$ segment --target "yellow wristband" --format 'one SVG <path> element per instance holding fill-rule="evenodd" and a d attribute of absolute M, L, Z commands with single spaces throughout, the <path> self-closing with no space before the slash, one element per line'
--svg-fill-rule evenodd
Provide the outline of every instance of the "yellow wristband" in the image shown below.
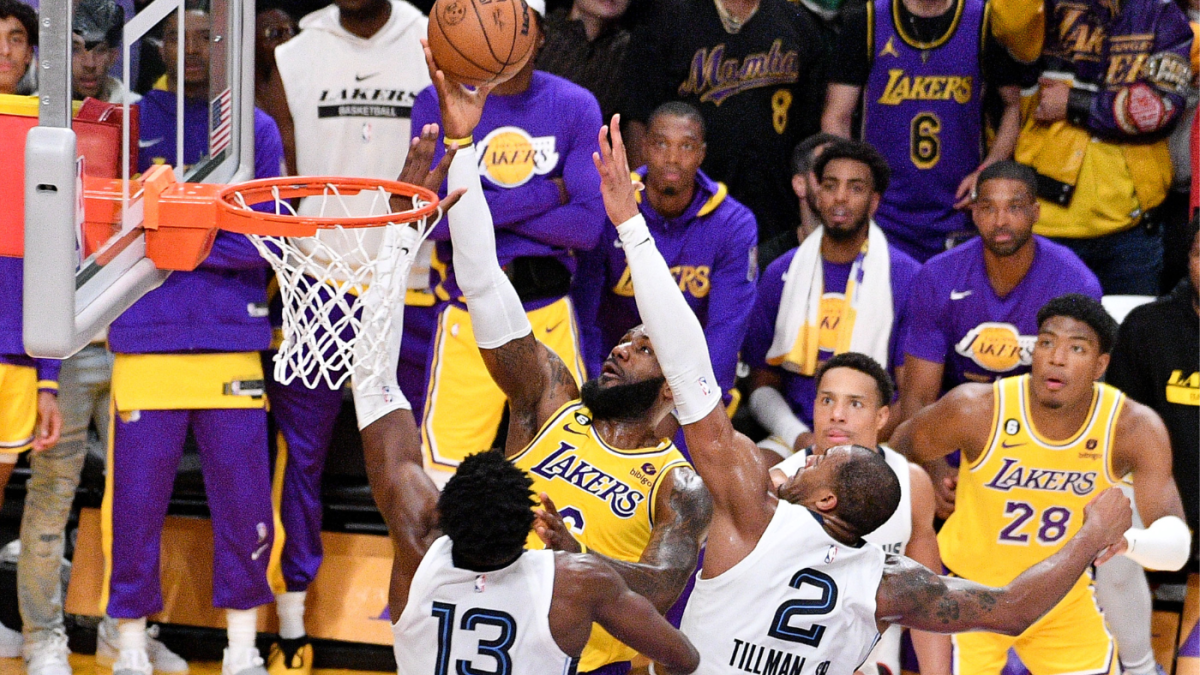
<path fill-rule="evenodd" d="M 451 147 L 453 144 L 457 144 L 460 149 L 473 144 L 473 137 L 469 135 L 462 138 L 456 138 L 444 137 L 443 142 L 446 147 Z"/>

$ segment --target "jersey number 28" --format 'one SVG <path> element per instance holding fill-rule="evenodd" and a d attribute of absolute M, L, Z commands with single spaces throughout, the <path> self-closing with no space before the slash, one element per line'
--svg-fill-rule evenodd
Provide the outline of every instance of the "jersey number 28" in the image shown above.
<path fill-rule="evenodd" d="M 820 592 L 819 598 L 788 600 L 781 604 L 776 611 L 768 633 L 770 637 L 815 647 L 819 645 L 826 631 L 826 626 L 815 623 L 805 629 L 791 624 L 793 617 L 821 615 L 830 613 L 836 605 L 839 591 L 835 582 L 829 575 L 811 568 L 806 568 L 795 573 L 789 583 L 790 588 L 799 589 L 806 585 L 813 587 Z"/>
<path fill-rule="evenodd" d="M 479 641 L 478 654 L 494 661 L 494 670 L 477 667 L 474 660 L 468 661 L 459 658 L 454 665 L 454 670 L 450 671 L 450 658 L 455 616 L 457 607 L 449 603 L 433 602 L 432 613 L 438 621 L 438 646 L 435 675 L 511 675 L 513 663 L 509 651 L 516 639 L 517 627 L 515 620 L 510 614 L 499 610 L 472 608 L 463 613 L 458 627 L 462 630 L 473 631 L 482 626 L 497 627 L 500 635 L 493 639 Z"/>

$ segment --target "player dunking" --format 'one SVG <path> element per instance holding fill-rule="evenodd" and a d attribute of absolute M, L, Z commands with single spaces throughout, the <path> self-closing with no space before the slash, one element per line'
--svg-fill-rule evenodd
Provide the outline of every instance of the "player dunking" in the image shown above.
<path fill-rule="evenodd" d="M 612 350 L 599 377 L 578 387 L 571 369 L 537 337 L 513 285 L 498 262 L 491 212 L 483 195 L 471 137 L 480 119 L 490 86 L 472 91 L 444 79 L 427 47 L 425 54 L 438 97 L 446 138 L 469 140 L 448 171 L 448 190 L 468 188 L 459 205 L 448 214 L 456 278 L 465 298 L 479 351 L 491 377 L 507 397 L 511 417 L 505 451 L 515 465 L 529 472 L 537 492 L 547 494 L 572 521 L 572 526 L 589 551 L 607 556 L 611 565 L 627 568 L 639 562 L 654 573 L 627 577 L 628 584 L 665 612 L 671 607 L 694 570 L 711 509 L 707 492 L 677 448 L 655 432 L 675 404 L 644 332 L 634 329 Z M 597 626 L 579 665 L 580 673 L 603 670 L 604 675 L 628 673 L 634 652 Z M 529 547 L 542 548 L 541 539 L 530 534 Z M 708 386 L 720 396 L 718 382 L 710 377 Z"/>
<path fill-rule="evenodd" d="M 423 470 L 420 437 L 411 409 L 395 378 L 404 307 L 396 304 L 389 339 L 391 364 L 382 374 L 384 385 L 362 386 L 365 373 L 355 372 L 354 396 L 372 493 L 388 526 L 394 549 L 389 598 L 398 668 L 401 673 L 501 672 L 513 675 L 572 675 L 595 621 L 619 639 L 678 672 L 689 673 L 698 665 L 698 654 L 685 637 L 662 618 L 648 600 L 631 591 L 613 569 L 594 556 L 525 550 L 524 545 L 534 519 L 530 477 L 497 452 L 482 452 L 466 458 L 440 494 Z M 442 182 L 454 153 L 452 149 L 432 174 L 428 172 L 438 127 L 429 124 L 413 147 L 401 179 L 435 188 Z"/>
<path fill-rule="evenodd" d="M 962 450 L 955 511 L 938 535 L 944 565 L 955 574 L 986 584 L 1007 584 L 1015 571 L 1044 560 L 1080 528 L 1079 513 L 1093 496 L 1131 473 L 1139 514 L 1151 527 L 1129 531 L 1127 556 L 1150 569 L 1179 569 L 1187 560 L 1190 539 L 1172 469 L 1171 449 L 1166 429 L 1156 413 L 1097 380 L 1105 373 L 1118 326 L 1098 301 L 1080 294 L 1069 294 L 1051 300 L 1039 310 L 1031 373 L 989 384 L 963 384 L 901 426 L 892 441 L 917 463 L 938 460 L 956 449 Z M 1000 673 L 1011 646 L 1032 673 L 1115 673 L 1118 669 L 1113 640 L 1095 603 L 1088 575 L 1072 579 L 1071 591 L 1037 625 L 1017 636 L 980 634 L 955 636 L 957 675 Z"/>
<path fill-rule="evenodd" d="M 702 662 L 697 672 L 708 674 L 744 672 L 849 675 L 864 661 L 880 630 L 892 623 L 943 633 L 982 629 L 1014 634 L 1022 632 L 1065 595 L 1092 560 L 1105 561 L 1125 546 L 1122 534 L 1132 521 L 1128 500 L 1117 490 L 1104 491 L 1088 507 L 1084 527 L 1052 557 L 1023 573 L 1004 588 L 990 588 L 963 579 L 940 577 L 912 561 L 863 544 L 862 537 L 890 518 L 901 496 L 897 478 L 881 455 L 860 446 L 838 446 L 814 458 L 784 486 L 796 494 L 801 506 L 779 501 L 771 492 L 768 469 L 752 441 L 735 431 L 721 407 L 701 327 L 688 307 L 638 212 L 617 116 L 600 132 L 601 153 L 595 158 L 607 213 L 617 226 L 630 268 L 639 312 L 645 323 L 647 351 L 652 349 L 668 385 L 696 467 L 711 493 L 714 505 L 704 567 L 683 617 L 682 630 L 699 646 Z"/>

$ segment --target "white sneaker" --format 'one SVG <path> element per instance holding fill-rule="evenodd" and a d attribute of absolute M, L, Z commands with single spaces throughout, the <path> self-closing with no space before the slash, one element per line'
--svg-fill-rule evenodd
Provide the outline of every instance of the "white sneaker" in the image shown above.
<path fill-rule="evenodd" d="M 156 675 L 187 675 L 189 668 L 187 661 L 172 651 L 163 643 L 156 639 L 160 628 L 156 625 L 147 627 L 147 654 Z M 113 667 L 118 658 L 119 648 L 119 636 L 116 619 L 105 617 L 98 625 L 95 661 L 98 666 Z"/>
<path fill-rule="evenodd" d="M 236 648 L 227 647 L 224 651 L 222 667 L 222 675 L 268 675 L 264 666 L 264 661 L 257 649 L 253 647 L 247 648 L 242 647 Z"/>
<path fill-rule="evenodd" d="M 119 651 L 119 656 L 113 666 L 113 671 L 114 675 L 152 675 L 153 669 L 146 650 L 140 649 L 127 649 Z"/>
<path fill-rule="evenodd" d="M 0 623 L 0 657 L 11 658 L 21 657 L 24 641 L 21 633 L 10 629 Z"/>
<path fill-rule="evenodd" d="M 70 653 L 65 635 L 55 633 L 52 637 L 27 644 L 24 650 L 24 655 L 27 675 L 73 675 L 73 671 L 69 663 L 68 658 Z"/>

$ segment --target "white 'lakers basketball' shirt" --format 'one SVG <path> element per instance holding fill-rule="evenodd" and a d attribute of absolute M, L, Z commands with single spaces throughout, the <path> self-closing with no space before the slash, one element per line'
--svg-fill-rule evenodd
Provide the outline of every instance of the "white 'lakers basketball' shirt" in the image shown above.
<path fill-rule="evenodd" d="M 451 557 L 452 541 L 444 535 L 435 541 L 419 565 L 410 588 L 408 602 L 394 626 L 394 651 L 400 675 L 453 675 L 457 673 L 502 673 L 506 675 L 567 675 L 574 672 L 576 660 L 563 653 L 550 632 L 548 617 L 553 594 L 555 567 L 553 551 L 526 551 L 516 561 L 501 569 L 483 573 L 455 567 Z"/>
<path fill-rule="evenodd" d="M 875 596 L 882 577 L 885 553 L 869 542 L 855 548 L 832 539 L 810 510 L 780 500 L 773 518 L 752 552 L 735 566 L 714 578 L 698 577 L 680 627 L 700 652 L 701 662 L 695 675 L 729 675 L 751 673 L 762 675 L 851 675 L 866 658 L 878 637 Z"/>
<path fill-rule="evenodd" d="M 887 553 L 904 554 L 912 533 L 911 473 L 908 461 L 903 455 L 885 446 L 880 446 L 886 461 L 899 480 L 901 491 L 901 499 L 894 514 L 879 528 L 865 536 L 865 540 L 880 547 Z M 868 675 L 881 672 L 880 666 L 897 675 L 901 672 L 900 656 L 902 626 L 893 623 L 884 633 L 861 670 Z M 789 477 L 793 476 L 799 468 L 803 466 L 813 450 L 808 448 L 773 466 Z"/>

